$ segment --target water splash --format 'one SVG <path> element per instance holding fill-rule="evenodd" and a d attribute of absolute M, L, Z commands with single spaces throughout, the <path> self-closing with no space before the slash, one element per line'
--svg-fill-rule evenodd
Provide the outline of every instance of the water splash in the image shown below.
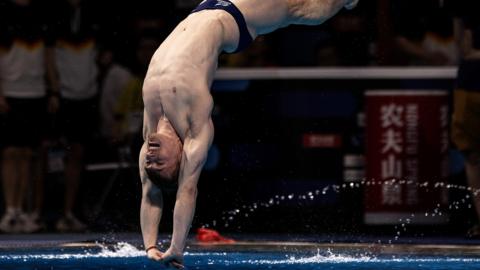
<path fill-rule="evenodd" d="M 446 191 L 451 190 L 462 191 L 466 193 L 464 197 L 451 202 L 447 205 L 438 203 L 431 211 L 426 211 L 423 216 L 433 218 L 448 215 L 447 211 L 461 210 L 465 207 L 469 209 L 473 207 L 471 203 L 471 196 L 480 196 L 480 189 L 475 189 L 471 187 L 446 183 L 447 182 L 437 182 L 433 183 L 429 181 L 420 182 L 409 180 L 405 180 L 393 179 L 385 181 L 379 181 L 362 179 L 361 181 L 329 185 L 319 189 L 298 193 L 278 194 L 264 200 L 250 203 L 234 209 L 222 212 L 219 219 L 212 220 L 211 222 L 205 224 L 204 227 L 221 227 L 228 228 L 237 220 L 243 218 L 248 218 L 255 212 L 261 209 L 265 209 L 279 205 L 288 201 L 296 201 L 300 203 L 308 201 L 313 201 L 322 196 L 326 196 L 329 193 L 340 193 L 347 190 L 352 190 L 359 189 L 363 187 L 384 185 L 397 186 L 412 185 L 424 190 L 436 190 L 441 189 Z M 401 235 L 407 232 L 407 227 L 415 222 L 420 218 L 417 214 L 413 213 L 407 218 L 399 219 L 399 225 L 394 226 L 396 233 L 391 240 L 388 241 L 390 244 L 400 239 Z"/>
<path fill-rule="evenodd" d="M 85 249 L 76 253 L 69 253 L 65 250 L 62 250 L 63 254 L 40 253 L 36 254 L 0 255 L 0 261 L 19 260 L 25 261 L 32 260 L 59 260 L 80 259 L 103 258 L 129 258 L 140 257 L 145 256 L 145 252 L 136 248 L 132 245 L 124 242 L 120 242 L 115 245 L 110 247 L 101 244 L 97 244 L 97 249 L 93 250 L 91 248 Z"/>
<path fill-rule="evenodd" d="M 369 262 L 377 260 L 375 256 L 369 256 L 365 254 L 361 254 L 353 256 L 354 255 L 341 254 L 337 254 L 333 253 L 329 248 L 324 255 L 317 251 L 317 254 L 311 257 L 302 257 L 298 258 L 294 256 L 289 256 L 287 260 L 286 259 L 286 264 L 301 264 L 322 263 L 340 263 L 363 262 Z"/>
<path fill-rule="evenodd" d="M 287 254 L 281 252 L 186 252 L 185 257 L 187 265 L 193 269 L 223 269 L 232 265 L 236 269 L 284 269 L 288 267 L 292 269 L 321 269 L 327 266 L 331 269 L 342 269 L 346 266 L 362 265 L 364 269 L 369 269 L 370 265 L 374 269 L 389 269 L 392 264 L 407 265 L 417 265 L 423 263 L 431 265 L 448 263 L 479 264 L 480 258 L 472 257 L 451 257 L 441 256 L 434 257 L 399 255 L 378 256 L 368 253 L 335 253 L 330 250 L 319 251 L 315 254 L 301 253 Z M 67 265 L 74 266 L 72 269 L 89 265 L 89 269 L 104 269 L 115 266 L 119 269 L 158 269 L 159 265 L 146 259 L 144 251 L 137 248 L 127 243 L 122 242 L 110 247 L 98 245 L 96 252 L 92 249 L 74 253 L 67 253 L 61 250 L 44 250 L 36 254 L 0 255 L 0 262 L 1 266 L 10 265 L 36 265 L 46 265 L 50 266 L 54 265 L 63 267 Z"/>
<path fill-rule="evenodd" d="M 433 257 L 401 256 L 394 256 L 396 255 L 378 257 L 373 255 L 359 254 L 344 254 L 340 253 L 336 254 L 329 250 L 322 253 L 318 251 L 317 254 L 310 256 L 306 255 L 302 256 L 287 255 L 283 258 L 266 258 L 262 259 L 248 258 L 238 258 L 233 254 L 224 253 L 219 256 L 213 256 L 210 254 L 201 253 L 197 254 L 190 254 L 196 256 L 202 255 L 212 257 L 207 260 L 207 264 L 212 265 L 234 265 L 243 266 L 248 265 L 263 266 L 286 265 L 309 265 L 336 264 L 341 265 L 366 264 L 381 264 L 388 265 L 392 263 L 410 264 L 423 263 L 455 262 L 466 263 L 480 263 L 480 258 L 456 257 Z"/>

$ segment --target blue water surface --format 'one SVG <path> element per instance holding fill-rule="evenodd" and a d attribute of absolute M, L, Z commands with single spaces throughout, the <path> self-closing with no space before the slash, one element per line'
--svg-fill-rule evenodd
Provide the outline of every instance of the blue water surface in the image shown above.
<path fill-rule="evenodd" d="M 367 269 L 371 270 L 380 269 L 427 269 L 431 270 L 442 269 L 448 270 L 480 269 L 480 258 L 469 256 L 455 256 L 443 255 L 439 256 L 415 255 L 385 255 L 336 253 L 326 250 L 311 252 L 221 252 L 187 252 L 185 256 L 186 269 L 213 269 L 217 270 L 232 269 L 240 270 L 247 269 L 282 269 L 295 270 L 338 269 Z M 113 248 L 58 249 L 60 248 L 32 250 L 16 250 L 10 251 L 6 250 L 0 251 L 0 270 L 50 270 L 63 269 L 67 270 L 80 269 L 92 270 L 107 269 L 117 270 L 166 269 L 165 265 L 147 260 L 144 252 L 126 243 L 121 243 Z"/>

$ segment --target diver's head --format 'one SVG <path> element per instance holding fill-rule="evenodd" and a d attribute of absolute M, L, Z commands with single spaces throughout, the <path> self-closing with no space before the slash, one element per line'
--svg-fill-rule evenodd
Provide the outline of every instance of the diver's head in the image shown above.
<path fill-rule="evenodd" d="M 176 185 L 178 180 L 178 176 L 182 153 L 183 146 L 180 139 L 168 121 L 161 124 L 166 126 L 159 128 L 156 133 L 151 134 L 148 136 L 146 157 L 145 164 L 145 170 L 149 178 L 154 184 L 159 186 L 164 185 Z"/>

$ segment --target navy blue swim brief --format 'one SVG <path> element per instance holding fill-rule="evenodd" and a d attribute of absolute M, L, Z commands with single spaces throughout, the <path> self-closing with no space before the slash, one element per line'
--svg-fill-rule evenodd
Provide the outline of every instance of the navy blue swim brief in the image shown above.
<path fill-rule="evenodd" d="M 227 0 L 205 0 L 198 5 L 191 13 L 198 12 L 202 10 L 210 10 L 219 9 L 224 10 L 233 16 L 238 26 L 240 35 L 239 39 L 239 43 L 236 50 L 233 52 L 238 52 L 244 49 L 254 41 L 248 30 L 248 28 L 244 17 L 240 10 L 231 2 Z"/>

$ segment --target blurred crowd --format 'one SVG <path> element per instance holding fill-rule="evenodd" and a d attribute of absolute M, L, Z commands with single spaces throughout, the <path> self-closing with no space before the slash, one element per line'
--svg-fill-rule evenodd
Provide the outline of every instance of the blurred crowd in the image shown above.
<path fill-rule="evenodd" d="M 61 205 L 55 226 L 57 231 L 82 231 L 87 227 L 75 214 L 75 206 L 87 155 L 87 148 L 95 141 L 102 141 L 106 147 L 115 149 L 123 145 L 138 145 L 141 141 L 140 135 L 143 107 L 141 93 L 143 78 L 151 57 L 163 38 L 166 30 L 164 17 L 150 16 L 148 8 L 142 7 L 120 26 L 116 24 L 121 20 L 108 6 L 81 0 L 64 0 L 46 2 L 30 0 L 0 1 L 0 114 L 2 158 L 1 169 L 2 187 L 5 210 L 0 222 L 0 230 L 6 232 L 34 232 L 46 228 L 42 219 L 45 179 L 47 173 L 61 173 L 64 180 L 58 199 Z M 117 32 L 117 27 L 125 27 L 122 33 Z"/>
<path fill-rule="evenodd" d="M 126 150 L 133 163 L 142 141 L 141 130 L 143 116 L 142 89 L 143 78 L 152 55 L 170 31 L 199 2 L 194 0 L 146 1 L 28 0 L 0 0 L 0 146 L 2 150 L 1 168 L 3 211 L 0 220 L 0 232 L 27 233 L 46 230 L 43 217 L 45 180 L 47 174 L 60 173 L 65 183 L 56 193 L 60 202 L 54 228 L 59 231 L 83 231 L 88 227 L 75 212 L 79 188 L 87 159 L 89 146 L 101 144 L 102 150 L 96 150 L 94 154 L 111 153 L 114 157 L 120 148 Z M 365 0 L 353 11 L 344 11 L 326 24 L 314 27 L 294 26 L 257 39 L 249 49 L 239 54 L 220 56 L 220 67 L 323 66 L 412 65 L 458 65 L 459 54 L 455 44 L 453 25 L 455 10 L 451 5 L 454 1 L 442 0 L 405 0 L 375 1 Z"/>

